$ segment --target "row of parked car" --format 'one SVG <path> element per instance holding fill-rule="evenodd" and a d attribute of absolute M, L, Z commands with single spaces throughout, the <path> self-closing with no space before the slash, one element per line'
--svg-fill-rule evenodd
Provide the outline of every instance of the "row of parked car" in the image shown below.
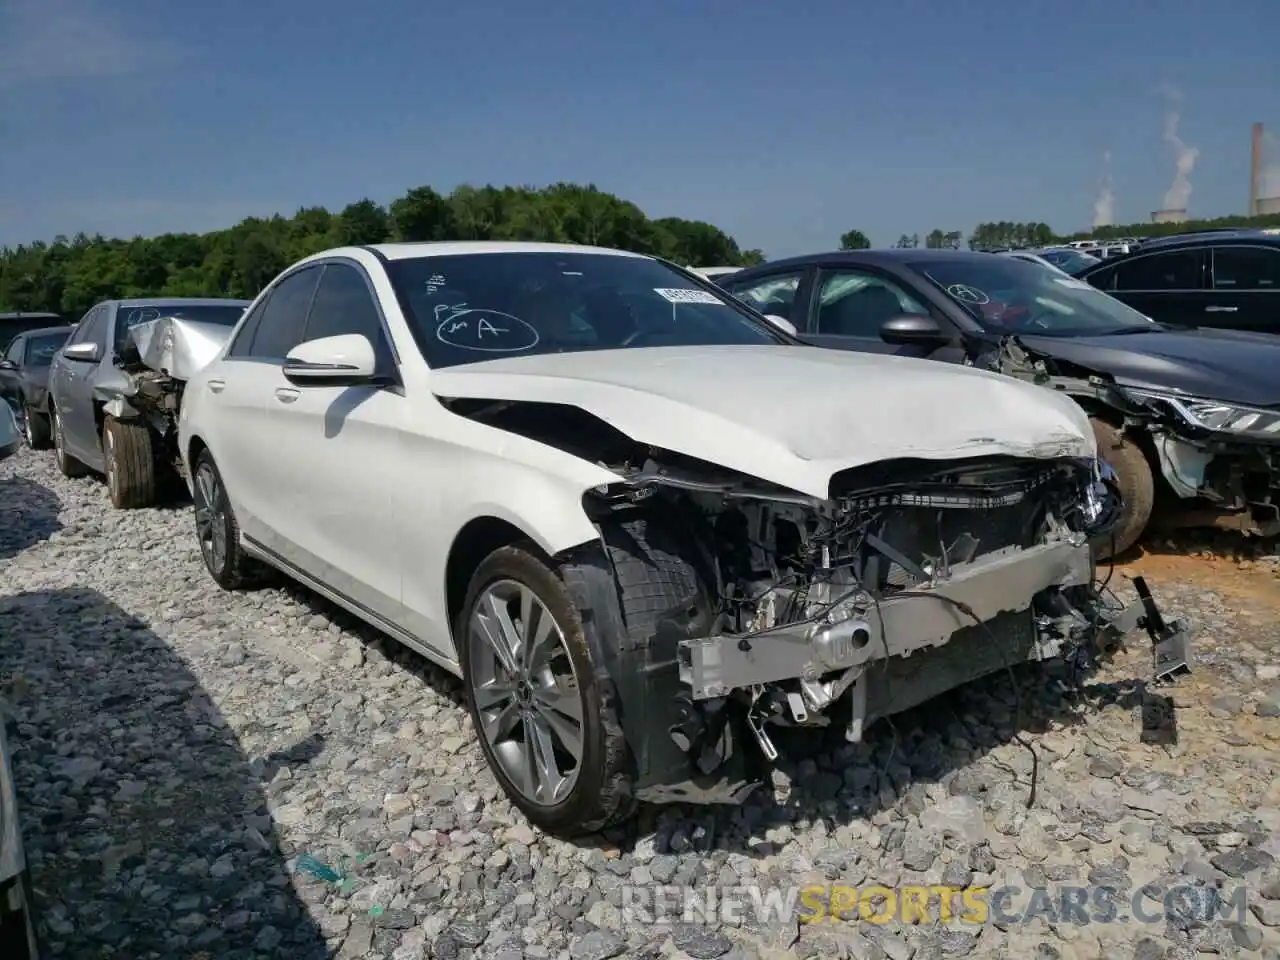
<path fill-rule="evenodd" d="M 292 264 L 252 301 L 145 300 L 97 304 L 71 331 L 29 331 L 3 354 L 33 447 L 50 446 L 63 474 L 102 471 L 116 506 L 141 508 L 162 494 L 165 474 L 184 477 L 194 503 L 194 532 L 210 576 L 230 591 L 282 574 L 301 582 L 461 678 L 482 750 L 510 799 L 544 830 L 589 831 L 627 817 L 637 801 L 737 802 L 766 780 L 778 727 L 821 727 L 856 742 L 869 723 L 1016 662 L 1063 657 L 1086 666 L 1141 623 L 1152 636 L 1160 676 L 1186 666 L 1186 633 L 1161 619 L 1148 589 L 1126 606 L 1097 583 L 1097 556 L 1129 540 L 1157 457 L 1174 457 L 1180 479 L 1198 469 L 1186 451 L 1247 448 L 1246 409 L 1151 382 L 1154 370 L 1222 358 L 1248 334 L 1173 332 L 1086 283 L 1020 259 L 947 251 L 859 251 L 785 260 L 711 279 L 650 256 L 589 247 L 527 242 L 348 246 Z"/>

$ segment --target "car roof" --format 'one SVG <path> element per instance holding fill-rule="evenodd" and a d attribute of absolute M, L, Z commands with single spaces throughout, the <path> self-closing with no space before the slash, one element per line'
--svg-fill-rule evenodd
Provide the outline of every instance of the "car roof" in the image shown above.
<path fill-rule="evenodd" d="M 43 311 L 17 311 L 15 312 L 4 312 L 0 313 L 0 321 L 9 320 L 35 318 L 47 318 L 59 320 L 63 319 L 60 314 Z"/>
<path fill-rule="evenodd" d="M 146 297 L 102 301 L 106 303 L 126 308 L 135 307 L 150 307 L 217 306 L 230 305 L 247 306 L 252 302 L 247 300 L 228 298 L 201 298 L 163 297 L 147 298 Z"/>
<path fill-rule="evenodd" d="M 596 254 L 651 259 L 650 255 L 608 248 L 586 245 L 516 241 L 443 241 L 439 242 L 411 242 L 374 244 L 364 248 L 373 251 L 384 259 L 393 260 L 474 254 L 526 253 Z M 338 248 L 315 255 L 315 259 L 332 256 L 345 248 Z"/>
<path fill-rule="evenodd" d="M 886 248 L 881 249 L 843 250 L 797 256 L 773 261 L 743 270 L 743 274 L 794 266 L 806 266 L 818 261 L 837 264 L 842 262 L 889 266 L 925 260 L 951 260 L 959 262 L 989 262 L 991 254 L 987 252 L 912 248 Z"/>
<path fill-rule="evenodd" d="M 1187 246 L 1216 245 L 1227 245 L 1237 243 L 1242 240 L 1267 246 L 1280 246 L 1280 237 L 1269 235 L 1255 230 L 1241 229 L 1239 230 L 1218 230 L 1174 235 L 1152 239 L 1138 246 L 1136 252 L 1147 252 L 1156 247 L 1163 249 Z"/>

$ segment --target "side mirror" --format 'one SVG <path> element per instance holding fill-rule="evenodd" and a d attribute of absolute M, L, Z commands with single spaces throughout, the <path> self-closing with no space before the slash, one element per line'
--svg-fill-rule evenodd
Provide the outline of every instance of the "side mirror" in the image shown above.
<path fill-rule="evenodd" d="M 7 371 L 17 370 L 17 366 L 14 362 L 7 359 L 0 359 L 0 370 Z"/>
<path fill-rule="evenodd" d="M 885 320 L 880 329 L 880 338 L 888 344 L 897 345 L 936 346 L 948 342 L 949 338 L 932 317 L 912 314 L 901 314 Z"/>
<path fill-rule="evenodd" d="M 81 362 L 96 362 L 100 360 L 102 352 L 97 343 L 87 341 L 69 345 L 63 349 L 62 356 L 69 360 Z"/>
<path fill-rule="evenodd" d="M 341 386 L 372 382 L 375 378 L 376 359 L 373 346 L 365 336 L 358 334 L 345 334 L 303 342 L 294 348 L 286 356 L 282 371 L 287 380 L 300 386 L 315 385 Z"/>
<path fill-rule="evenodd" d="M 794 324 L 786 318 L 773 314 L 765 314 L 767 319 L 782 331 L 790 336 L 794 337 L 798 336 L 798 331 Z"/>

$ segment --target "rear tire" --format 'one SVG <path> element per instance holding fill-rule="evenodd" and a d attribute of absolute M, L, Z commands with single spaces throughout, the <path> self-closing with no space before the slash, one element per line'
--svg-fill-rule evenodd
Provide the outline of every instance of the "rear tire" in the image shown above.
<path fill-rule="evenodd" d="M 131 421 L 121 421 L 111 416 L 106 416 L 102 433 L 102 440 L 106 481 L 113 506 L 120 509 L 133 509 L 151 506 L 155 502 L 156 476 L 150 429 L 144 424 Z"/>
<path fill-rule="evenodd" d="M 33 450 L 48 450 L 52 445 L 52 433 L 48 415 L 34 408 L 24 404 L 23 408 L 24 424 L 24 432 L 29 447 Z"/>
<path fill-rule="evenodd" d="M 1124 553 L 1137 542 L 1145 530 L 1152 514 L 1155 492 L 1154 476 L 1150 463 L 1141 447 L 1120 429 L 1095 417 L 1091 419 L 1098 447 L 1099 456 L 1114 470 L 1123 500 L 1122 510 L 1112 537 L 1097 546 L 1098 559 L 1104 559 Z"/>
<path fill-rule="evenodd" d="M 454 632 L 472 722 L 483 753 L 506 796 L 532 823 L 548 833 L 565 836 L 593 832 L 629 817 L 632 811 L 627 744 L 609 698 L 602 695 L 580 615 L 563 580 L 536 555 L 532 544 L 520 544 L 496 549 L 475 569 Z M 546 616 L 551 620 L 545 632 L 537 628 Z M 538 766 L 539 759 L 550 760 L 550 766 Z"/>
<path fill-rule="evenodd" d="M 85 464 L 68 454 L 65 447 L 65 430 L 60 412 L 57 407 L 51 405 L 51 415 L 53 439 L 56 463 L 61 474 L 68 478 L 78 478 L 89 474 L 89 469 Z"/>
<path fill-rule="evenodd" d="M 269 579 L 270 572 L 263 564 L 249 556 L 241 546 L 239 528 L 224 484 L 215 462 L 208 450 L 203 450 L 196 459 L 192 475 L 193 501 L 198 542 L 206 568 L 219 586 L 226 590 L 239 590 L 259 585 Z"/>

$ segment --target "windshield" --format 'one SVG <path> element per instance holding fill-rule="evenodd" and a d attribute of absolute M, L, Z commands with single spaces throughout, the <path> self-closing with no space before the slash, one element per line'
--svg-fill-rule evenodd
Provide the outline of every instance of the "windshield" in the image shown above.
<path fill-rule="evenodd" d="M 1076 249 L 1044 251 L 1041 256 L 1069 274 L 1076 275 L 1082 272 L 1088 267 L 1101 261 L 1099 259 Z"/>
<path fill-rule="evenodd" d="M 478 362 L 508 356 L 666 346 L 777 344 L 786 342 L 772 327 L 712 288 L 705 287 L 668 265 L 650 258 L 589 253 L 511 252 L 428 257 L 391 261 L 387 268 L 393 284 L 408 313 L 414 336 L 429 365 L 435 368 Z"/>
<path fill-rule="evenodd" d="M 238 322 L 249 302 L 229 301 L 225 304 L 179 305 L 159 305 L 123 306 L 119 307 L 115 338 L 117 354 L 123 354 L 129 342 L 128 331 L 138 325 L 165 317 L 169 317 L 230 327 Z"/>
<path fill-rule="evenodd" d="M 1084 282 L 1028 263 L 1009 258 L 966 258 L 953 260 L 917 261 L 910 266 L 933 282 L 976 319 L 983 329 L 993 333 L 1050 336 L 1081 336 L 1113 333 L 1137 328 L 1156 329 L 1157 325 L 1142 314 Z"/>
<path fill-rule="evenodd" d="M 28 339 L 23 362 L 28 366 L 37 367 L 45 367 L 50 366 L 58 351 L 68 338 L 70 331 L 34 336 Z"/>

